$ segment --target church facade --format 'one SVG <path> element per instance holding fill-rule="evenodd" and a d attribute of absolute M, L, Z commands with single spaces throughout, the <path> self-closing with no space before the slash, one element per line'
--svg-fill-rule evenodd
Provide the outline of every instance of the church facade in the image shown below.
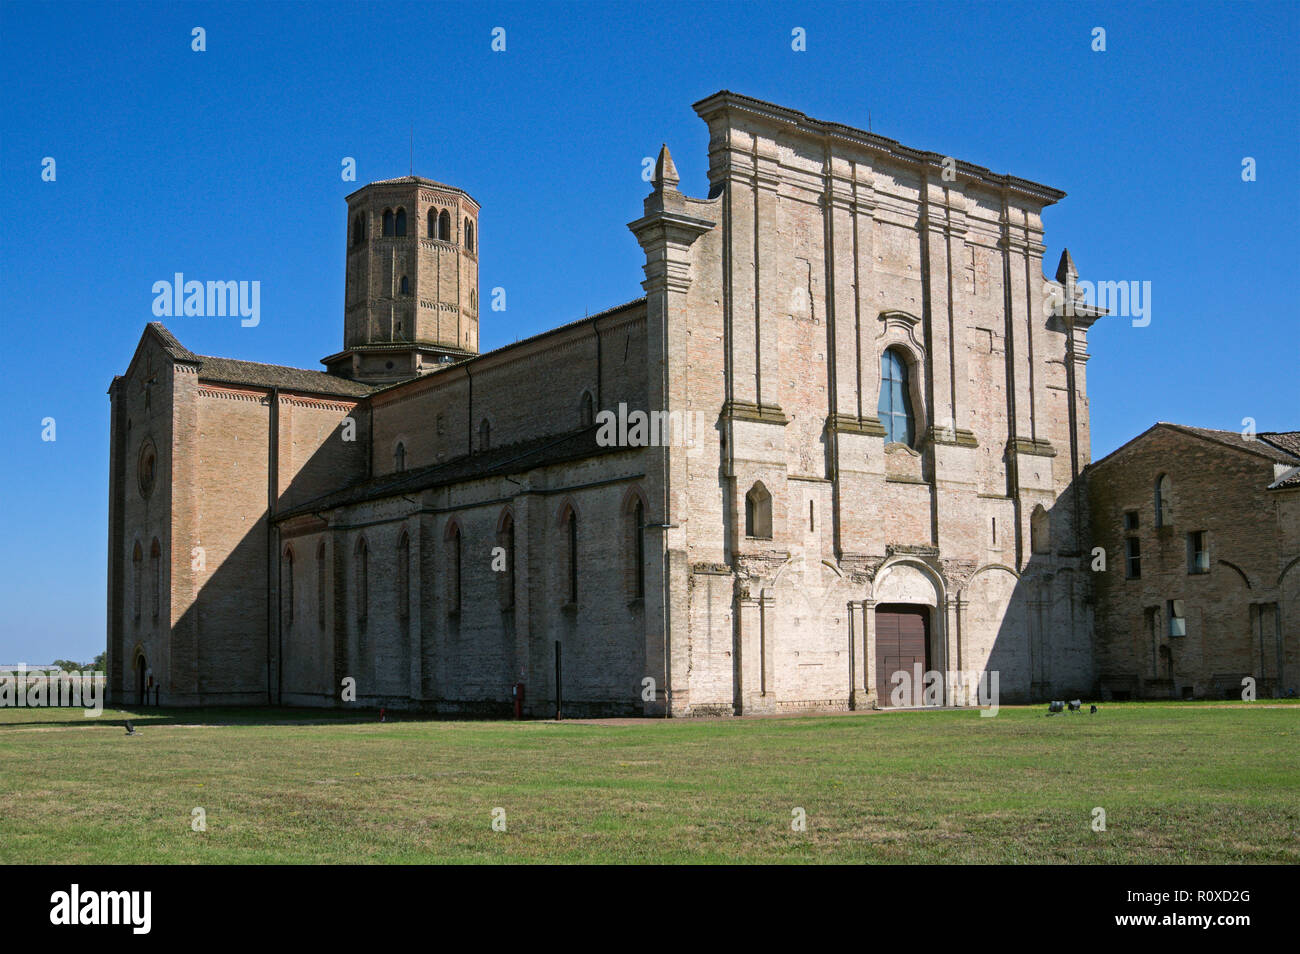
<path fill-rule="evenodd" d="M 124 704 L 154 693 L 163 704 L 381 705 L 453 713 L 507 713 L 518 690 L 524 713 L 662 715 L 741 714 L 901 704 L 898 673 L 996 674 L 1003 702 L 1087 692 L 1094 684 L 1086 499 L 1079 478 L 1090 457 L 1085 338 L 1098 313 L 1073 300 L 1076 271 L 1066 252 L 1053 280 L 1044 276 L 1042 211 L 1063 192 L 724 90 L 694 105 L 710 132 L 707 197 L 686 196 L 665 146 L 641 214 L 628 226 L 645 255 L 642 297 L 489 353 L 479 353 L 478 204 L 463 190 L 414 176 L 369 184 L 348 197 L 343 349 L 316 371 L 196 355 L 158 322 L 147 327 L 127 371 L 112 382 L 108 604 L 109 691 Z"/>

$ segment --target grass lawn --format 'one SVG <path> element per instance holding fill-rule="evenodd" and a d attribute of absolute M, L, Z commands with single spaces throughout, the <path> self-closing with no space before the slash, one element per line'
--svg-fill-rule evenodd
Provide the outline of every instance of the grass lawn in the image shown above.
<path fill-rule="evenodd" d="M 1045 707 L 1003 709 L 993 719 L 965 710 L 726 720 L 669 720 L 626 723 L 423 721 L 378 722 L 373 714 L 277 710 L 107 710 L 96 720 L 67 709 L 0 709 L 0 863 L 637 862 L 1300 863 L 1300 706 L 1260 703 L 1129 703 L 1104 705 L 1099 713 L 1045 717 Z M 190 830 L 195 806 L 206 810 L 207 832 Z M 806 810 L 806 832 L 791 831 L 795 808 Z M 1092 830 L 1094 807 L 1105 808 L 1106 832 Z M 504 807 L 507 831 L 492 830 L 492 811 Z M 135 717 L 139 734 L 126 737 L 121 719 Z"/>

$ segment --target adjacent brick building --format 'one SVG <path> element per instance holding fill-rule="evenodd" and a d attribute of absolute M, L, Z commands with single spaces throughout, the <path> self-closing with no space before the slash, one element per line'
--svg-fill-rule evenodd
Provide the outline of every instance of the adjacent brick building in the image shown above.
<path fill-rule="evenodd" d="M 1099 690 L 1106 698 L 1241 698 L 1246 677 L 1254 678 L 1258 697 L 1294 693 L 1300 684 L 1300 432 L 1244 434 L 1160 422 L 1087 470 L 1094 546 L 1106 549 L 1107 569 L 1096 574 L 1097 660 Z"/>
<path fill-rule="evenodd" d="M 887 705 L 895 670 L 998 671 L 1003 701 L 1087 692 L 1094 684 L 1086 499 L 1079 476 L 1090 460 L 1086 332 L 1099 313 L 1073 300 L 1076 271 L 1066 252 L 1053 280 L 1042 275 L 1042 211 L 1064 192 L 726 91 L 695 105 L 710 131 L 708 198 L 684 196 L 668 149 L 661 151 L 643 214 L 628 226 L 645 252 L 643 297 L 541 335 L 479 355 L 477 203 L 462 190 L 414 176 L 368 185 L 348 197 L 344 350 L 323 360 L 328 373 L 193 355 L 160 324 L 149 326 L 126 373 L 113 381 L 108 604 L 110 689 L 121 699 L 137 699 L 151 671 L 165 703 L 338 704 L 351 683 L 358 702 L 451 711 L 505 711 L 515 683 L 524 683 L 526 712 L 549 714 L 562 687 L 566 711 L 690 715 Z M 664 415 L 675 427 L 667 439 L 608 439 L 607 413 Z"/>

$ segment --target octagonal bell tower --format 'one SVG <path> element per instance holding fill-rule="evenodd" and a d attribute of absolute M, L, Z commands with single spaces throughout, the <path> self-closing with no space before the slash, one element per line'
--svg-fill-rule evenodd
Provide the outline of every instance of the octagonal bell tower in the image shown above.
<path fill-rule="evenodd" d="M 331 373 L 368 383 L 387 384 L 409 379 L 478 353 L 478 204 L 464 191 L 416 175 L 370 183 L 347 197 L 348 216 L 343 350 L 322 360 Z"/>

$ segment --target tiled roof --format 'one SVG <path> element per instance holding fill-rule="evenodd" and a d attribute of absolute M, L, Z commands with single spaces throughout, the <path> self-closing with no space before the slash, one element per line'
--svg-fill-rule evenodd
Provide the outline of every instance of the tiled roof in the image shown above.
<path fill-rule="evenodd" d="M 175 360 L 197 363 L 199 359 L 197 355 L 185 348 L 163 324 L 155 321 L 149 323 L 149 328 L 157 337 L 164 350 Z"/>
<path fill-rule="evenodd" d="M 1259 432 L 1258 437 L 1300 459 L 1300 431 L 1292 431 L 1290 432 Z"/>
<path fill-rule="evenodd" d="M 323 372 L 278 365 L 209 356 L 196 356 L 200 366 L 198 375 L 201 380 L 219 383 L 253 386 L 352 397 L 364 397 L 375 389 L 371 386 Z"/>
<path fill-rule="evenodd" d="M 1256 453 L 1281 463 L 1300 462 L 1300 455 L 1288 452 L 1282 448 L 1261 439 L 1264 435 L 1258 434 L 1252 439 L 1244 437 L 1240 432 L 1186 426 L 1162 422 L 1167 426 L 1205 438 L 1231 447 Z"/>
<path fill-rule="evenodd" d="M 173 334 L 160 322 L 151 322 L 148 326 L 168 355 L 178 361 L 199 366 L 198 375 L 201 380 L 217 383 L 243 385 L 353 397 L 362 397 L 371 393 L 374 387 L 319 371 L 218 357 L 198 355 L 185 348 Z"/>
<path fill-rule="evenodd" d="M 451 484 L 505 474 L 516 474 L 538 467 L 628 449 L 620 446 L 602 446 L 597 443 L 598 425 L 565 435 L 545 437 L 463 456 L 442 463 L 362 481 L 344 489 L 307 502 L 282 513 L 277 519 L 332 509 L 336 507 L 411 493 Z"/>

